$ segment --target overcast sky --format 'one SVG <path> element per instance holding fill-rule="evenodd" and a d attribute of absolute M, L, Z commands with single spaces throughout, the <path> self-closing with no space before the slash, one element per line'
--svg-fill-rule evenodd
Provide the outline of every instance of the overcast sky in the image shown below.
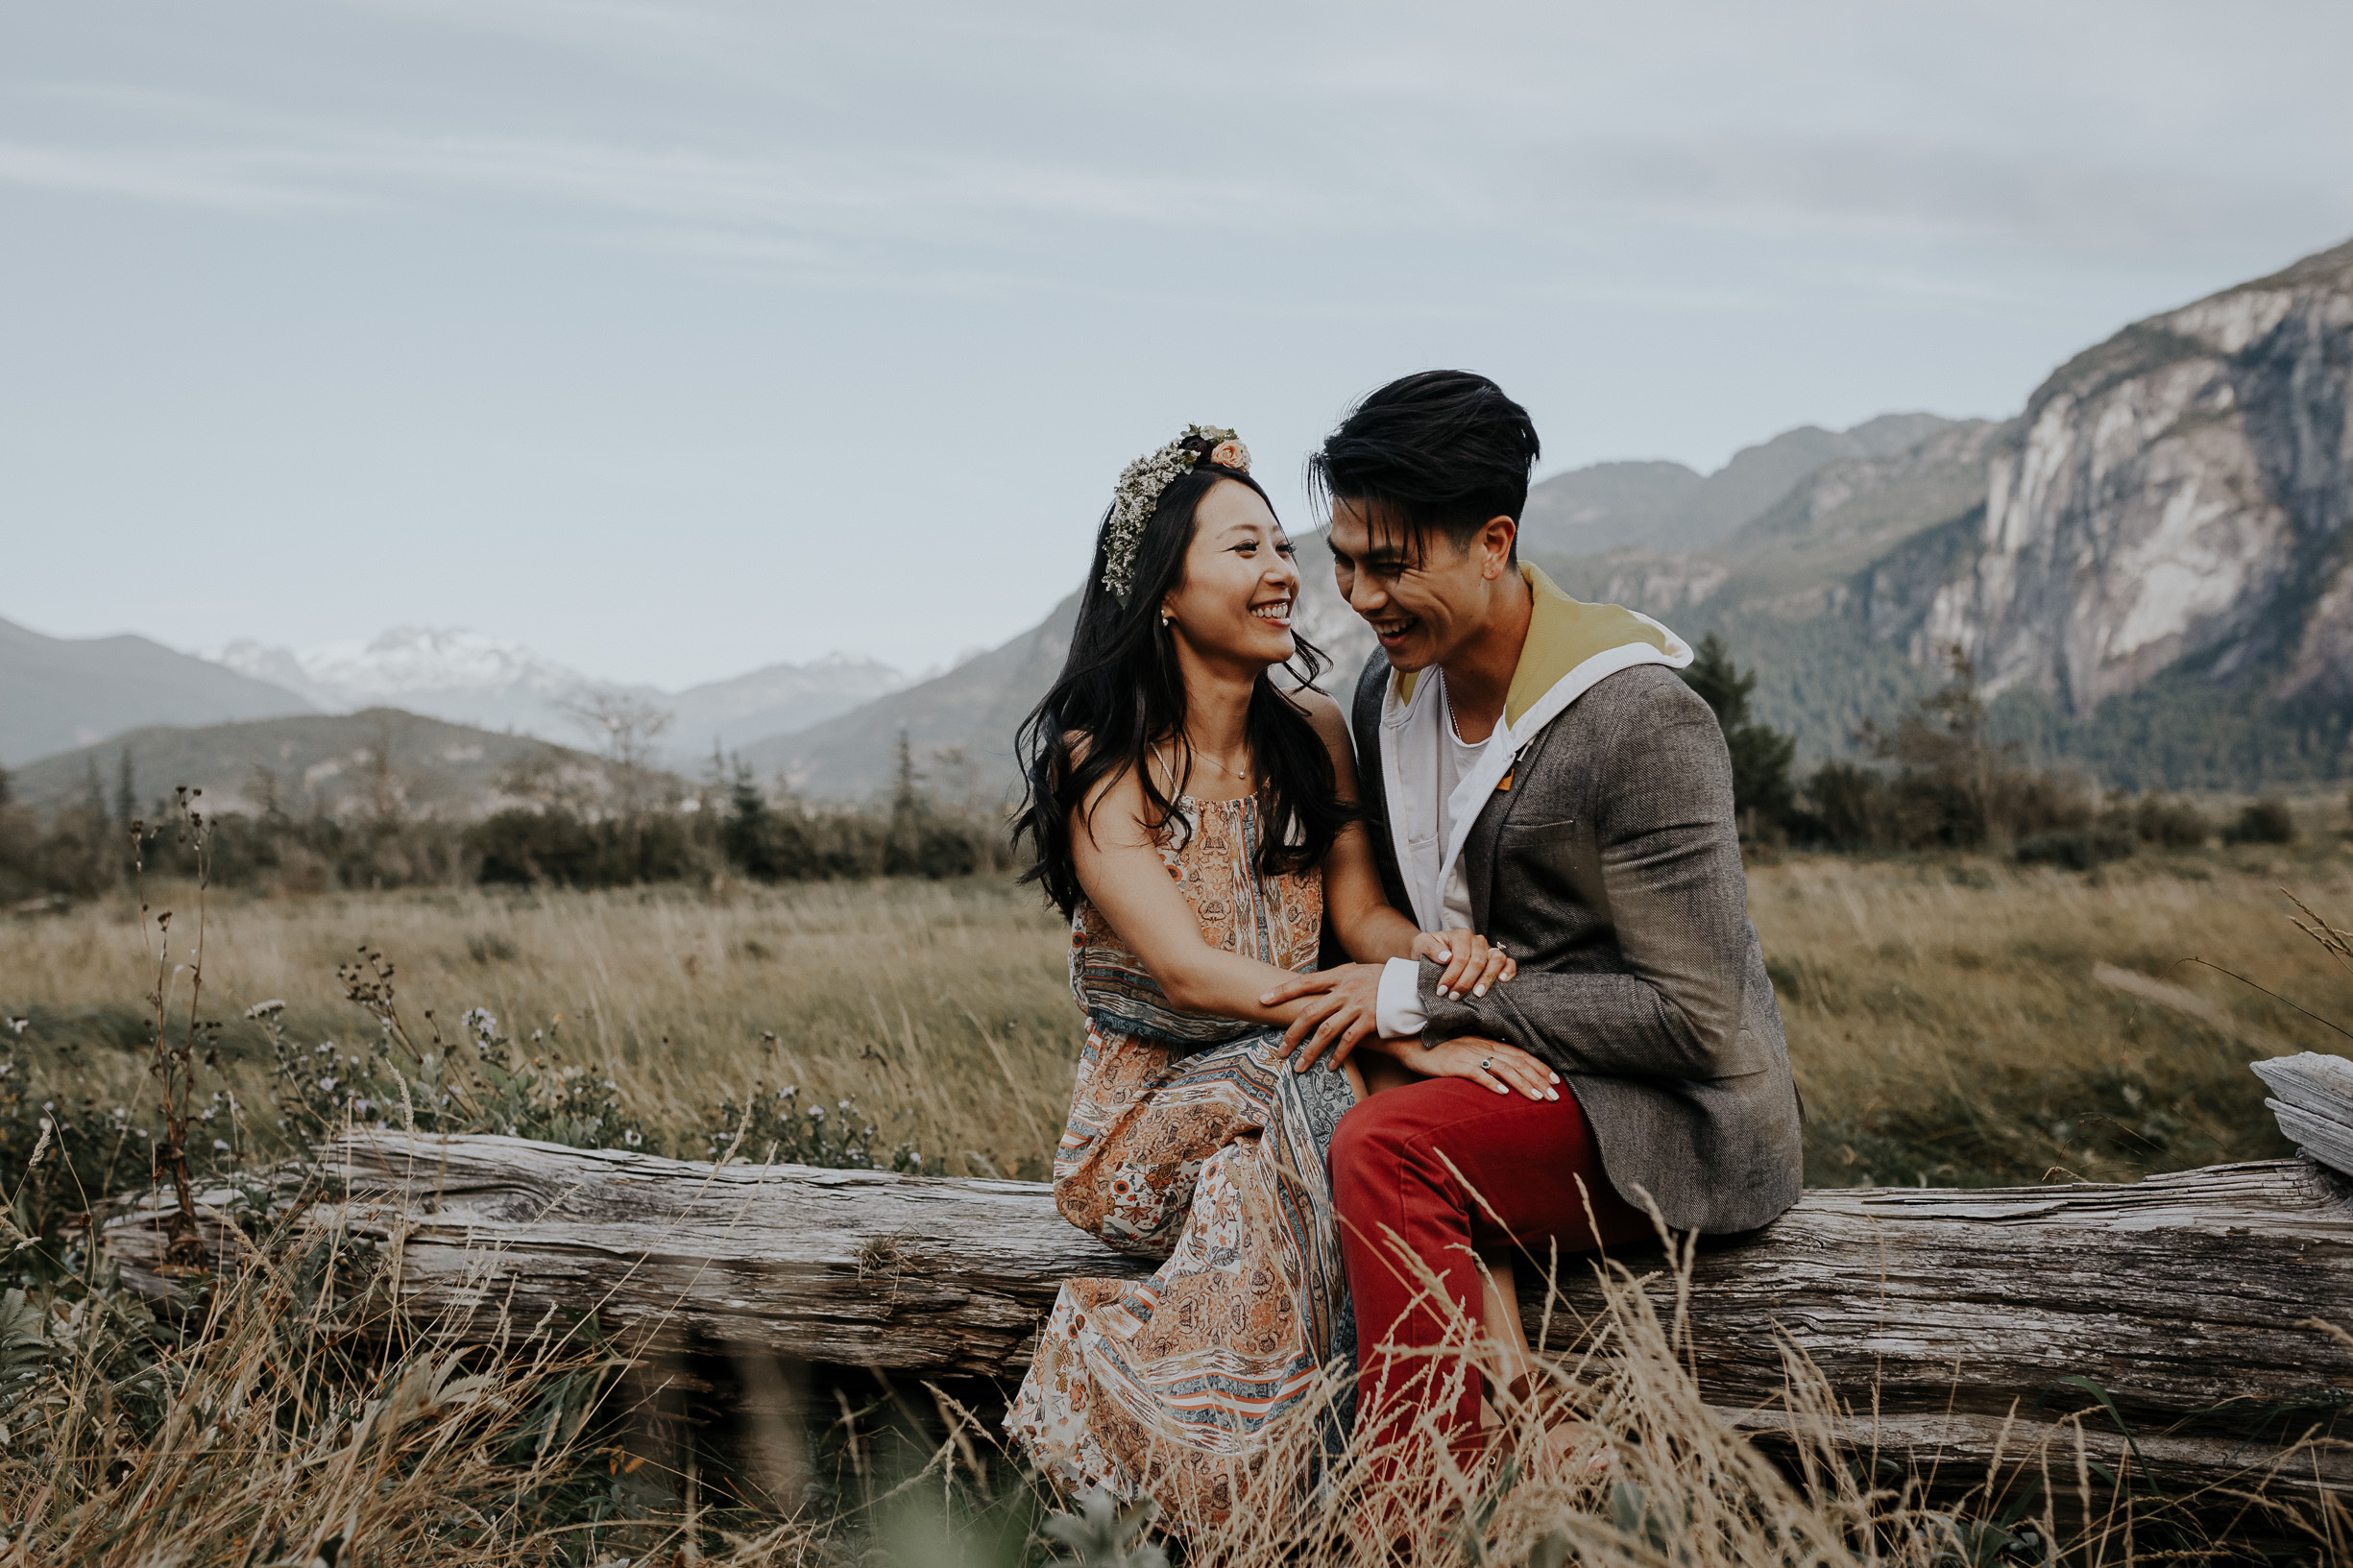
<path fill-rule="evenodd" d="M 1296 525 L 1301 455 L 1355 396 L 1404 371 L 1455 364 L 1491 373 L 1536 413 L 1550 470 L 1609 457 L 1670 457 L 1706 469 L 1780 429 L 1904 410 L 2006 415 L 2056 362 L 2125 323 L 2353 236 L 2353 5 L 2303 4 L 1650 5 L 738 4 L 717 0 L 98 0 L 7 8 L 0 52 L 0 615 L 58 636 L 138 631 L 191 649 L 247 636 L 303 647 L 416 622 L 512 636 L 597 676 L 676 686 L 842 647 L 916 668 L 1018 633 L 1076 583 L 1116 470 L 1190 420 L 1238 425 Z"/>

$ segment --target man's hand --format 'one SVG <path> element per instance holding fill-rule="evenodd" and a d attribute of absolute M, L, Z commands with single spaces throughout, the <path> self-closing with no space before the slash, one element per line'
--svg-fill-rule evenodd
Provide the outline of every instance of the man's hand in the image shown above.
<path fill-rule="evenodd" d="M 1328 1068 L 1337 1071 L 1363 1039 L 1377 1029 L 1377 995 L 1385 965 L 1373 963 L 1346 965 L 1285 980 L 1260 998 L 1262 1005 L 1273 1006 L 1302 998 L 1311 998 L 1287 1029 L 1282 1053 L 1298 1052 L 1295 1070 L 1304 1073 L 1329 1049 Z"/>

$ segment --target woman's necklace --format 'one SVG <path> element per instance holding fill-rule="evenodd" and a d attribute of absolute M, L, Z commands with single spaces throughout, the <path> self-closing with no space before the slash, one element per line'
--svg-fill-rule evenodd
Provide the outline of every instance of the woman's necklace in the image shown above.
<path fill-rule="evenodd" d="M 1186 749 L 1190 757 L 1205 761 L 1221 772 L 1229 774 L 1247 785 L 1249 776 L 1248 764 L 1250 756 L 1247 740 L 1242 750 L 1243 765 L 1239 765 L 1206 752 L 1196 745 L 1187 737 Z"/>

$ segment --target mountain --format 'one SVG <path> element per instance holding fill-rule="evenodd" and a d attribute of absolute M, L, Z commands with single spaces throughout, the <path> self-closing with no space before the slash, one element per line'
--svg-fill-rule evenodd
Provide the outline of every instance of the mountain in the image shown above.
<path fill-rule="evenodd" d="M 995 797 L 1014 785 L 1012 744 L 1015 729 L 1059 673 L 1077 614 L 1079 595 L 1074 592 L 1057 605 L 1043 622 L 995 649 L 974 657 L 939 676 L 898 690 L 803 730 L 741 748 L 741 759 L 764 779 L 779 778 L 795 790 L 816 798 L 854 799 L 875 794 L 892 782 L 899 740 L 904 733 L 932 787 L 944 795 Z"/>
<path fill-rule="evenodd" d="M 1984 519 L 1931 589 L 1899 560 L 1875 584 L 1889 635 L 1903 635 L 1914 650 L 1957 643 L 1975 659 L 1990 688 L 2036 688 L 2079 717 L 2189 662 L 2216 685 L 2252 697 L 2343 702 L 2353 695 L 2353 242 L 2133 326 L 2060 367 L 2031 397 L 2015 439 L 1990 456 Z"/>
<path fill-rule="evenodd" d="M 1522 552 L 1538 556 L 1591 553 L 1628 544 L 1666 550 L 1702 548 L 1716 543 L 1778 500 L 1805 476 L 1833 461 L 1888 457 L 1906 450 L 1953 422 L 1925 413 L 1882 415 L 1840 433 L 1804 425 L 1736 452 L 1725 467 L 1704 477 L 1685 466 L 1667 462 L 1611 462 L 1573 470 L 1532 485 L 1522 522 Z"/>
<path fill-rule="evenodd" d="M 526 736 L 487 731 L 390 709 L 372 709 L 351 714 L 318 714 L 196 727 L 146 726 L 36 761 L 12 776 L 18 799 L 45 809 L 86 794 L 95 777 L 102 796 L 111 804 L 128 757 L 135 809 L 144 812 L 181 784 L 203 789 L 206 813 L 260 813 L 274 799 L 280 808 L 300 814 L 318 808 L 332 815 L 368 814 L 391 806 L 407 814 L 473 820 L 519 799 L 504 786 L 527 775 L 536 799 L 565 792 L 596 800 L 608 792 L 606 766 L 599 759 Z"/>
<path fill-rule="evenodd" d="M 2127 327 L 2053 371 L 2011 422 L 1949 424 L 1904 452 L 1827 463 L 1710 549 L 1679 553 L 1631 548 L 1553 563 L 1570 591 L 1641 607 L 1692 636 L 1718 630 L 1760 675 L 1754 707 L 1814 757 L 1845 750 L 1854 729 L 1937 684 L 1956 648 L 1977 671 L 1998 733 L 2025 743 L 2042 761 L 2078 763 L 2119 786 L 2253 788 L 2353 774 L 2353 243 Z"/>
<path fill-rule="evenodd" d="M 654 701 L 673 712 L 673 721 L 664 738 L 670 756 L 683 762 L 708 758 L 714 745 L 733 749 L 809 727 L 907 686 L 907 677 L 898 670 L 871 659 L 837 652 L 806 664 L 775 663 L 742 676 L 697 686 Z"/>
<path fill-rule="evenodd" d="M 12 766 L 134 726 L 171 721 L 199 723 L 307 712 L 316 706 L 286 688 L 184 655 L 140 637 L 58 639 L 0 619 L 0 766 Z"/>
<path fill-rule="evenodd" d="M 557 741 L 594 735 L 578 717 L 576 704 L 601 696 L 625 698 L 671 715 L 659 748 L 676 765 L 707 759 L 715 743 L 729 749 L 814 723 L 905 685 L 905 676 L 879 662 L 838 653 L 804 665 L 776 663 L 744 675 L 667 693 L 656 688 L 599 682 L 516 642 L 467 630 L 398 627 L 376 637 L 300 651 L 242 639 L 206 655 L 220 664 L 303 694 L 314 708 L 338 712 L 385 706 L 481 728 L 512 730 Z"/>
<path fill-rule="evenodd" d="M 206 654 L 219 664 L 302 692 L 316 708 L 329 712 L 352 712 L 377 706 L 395 707 L 459 724 L 523 731 L 550 739 L 583 734 L 562 705 L 597 689 L 658 697 L 652 688 L 612 688 L 543 657 L 520 643 L 463 629 L 432 629 L 409 626 L 393 628 L 370 639 L 341 642 L 300 651 L 242 639 Z"/>

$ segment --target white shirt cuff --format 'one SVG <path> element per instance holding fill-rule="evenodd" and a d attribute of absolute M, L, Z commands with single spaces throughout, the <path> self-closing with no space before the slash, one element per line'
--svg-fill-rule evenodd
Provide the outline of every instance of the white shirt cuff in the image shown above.
<path fill-rule="evenodd" d="M 1412 958 L 1393 957 L 1387 961 L 1376 994 L 1376 1025 L 1379 1035 L 1385 1038 L 1410 1037 L 1420 1033 L 1426 1025 L 1426 1011 L 1419 998 L 1419 962 Z"/>

